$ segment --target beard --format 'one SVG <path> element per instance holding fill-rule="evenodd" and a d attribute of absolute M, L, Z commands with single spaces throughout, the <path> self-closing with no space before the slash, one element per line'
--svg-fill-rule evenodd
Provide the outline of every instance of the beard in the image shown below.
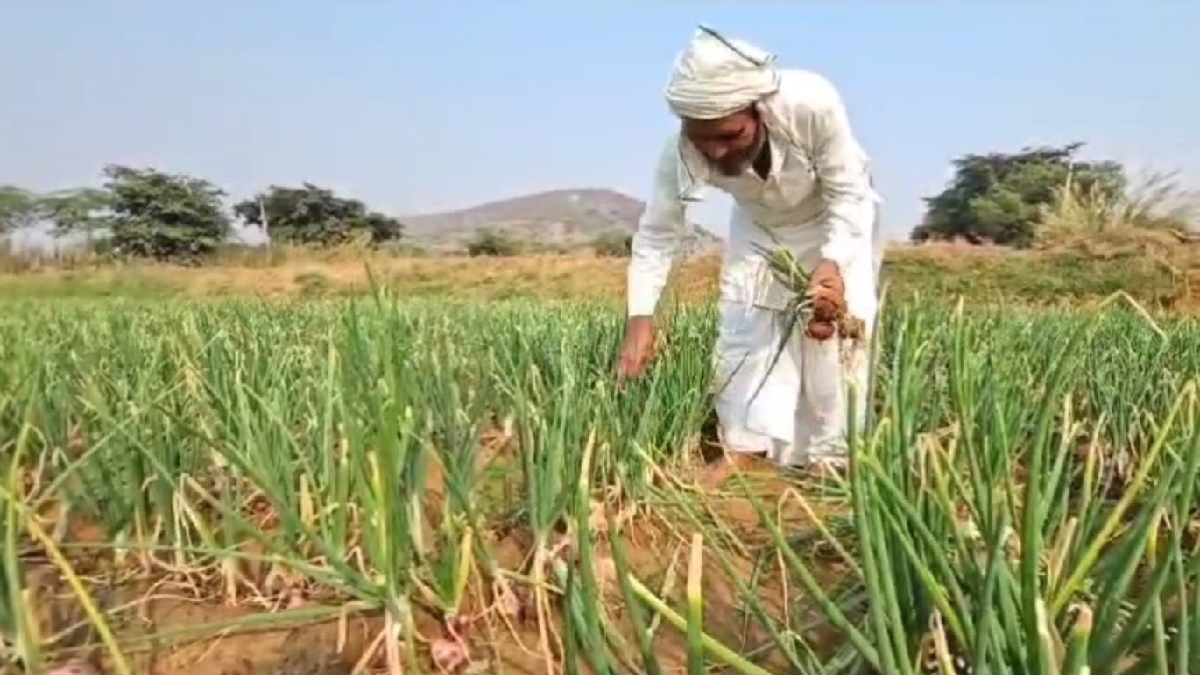
<path fill-rule="evenodd" d="M 760 123 L 753 142 L 746 150 L 739 152 L 735 155 L 713 163 L 718 172 L 728 177 L 735 177 L 741 174 L 755 162 L 767 147 L 767 136 L 765 125 Z"/>
<path fill-rule="evenodd" d="M 749 164 L 749 163 L 743 156 L 739 155 L 739 158 L 735 162 L 728 161 L 716 162 L 714 165 L 718 172 L 727 177 L 735 177 L 741 175 Z"/>

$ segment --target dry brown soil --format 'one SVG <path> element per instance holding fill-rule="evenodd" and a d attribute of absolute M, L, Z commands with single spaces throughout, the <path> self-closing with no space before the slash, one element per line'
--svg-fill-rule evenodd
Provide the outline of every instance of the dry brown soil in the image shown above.
<path fill-rule="evenodd" d="M 275 599 L 295 611 L 329 609 L 323 620 L 304 619 L 282 627 L 246 627 L 270 613 L 241 590 L 236 601 L 215 570 L 181 572 L 170 565 L 169 555 L 157 555 L 155 564 L 114 565 L 108 552 L 89 555 L 77 552 L 70 559 L 122 642 L 131 670 L 139 675 L 320 675 L 388 672 L 383 649 L 372 649 L 384 626 L 379 614 L 343 611 L 345 600 L 308 586 L 303 593 L 283 589 Z M 29 556 L 28 603 L 38 618 L 43 636 L 59 636 L 48 655 L 59 664 L 72 657 L 89 659 L 104 673 L 115 672 L 94 631 L 88 629 L 80 605 L 55 568 L 42 556 Z M 623 549 L 633 572 L 647 587 L 659 591 L 670 569 L 676 578 L 665 593 L 673 606 L 680 609 L 687 571 L 686 546 L 693 529 L 679 513 L 647 511 L 634 516 L 623 527 Z M 537 653 L 537 623 L 528 612 L 510 625 L 494 610 L 472 624 L 467 635 L 472 661 L 462 672 L 549 673 L 546 661 Z M 749 621 L 734 585 L 713 554 L 704 558 L 705 630 L 726 644 L 740 650 L 767 643 L 767 637 Z M 755 574 L 757 554 L 770 543 L 750 502 L 733 494 L 737 488 L 727 483 L 724 490 L 705 495 L 704 508 L 744 550 L 722 544 L 720 549 L 731 552 L 736 576 L 748 581 Z M 791 532 L 801 532 L 811 525 L 811 514 L 792 497 L 797 483 L 764 465 L 745 472 L 746 483 Z M 773 617 L 806 609 L 794 580 L 784 581 L 777 555 L 759 569 L 753 585 Z M 495 532 L 491 550 L 504 570 L 520 570 L 530 550 L 530 536 L 518 529 Z M 655 650 L 667 672 L 686 666 L 683 635 L 664 621 L 656 633 Z M 833 585 L 847 574 L 834 553 L 810 551 L 809 561 L 818 577 Z M 65 541 L 74 545 L 103 544 L 105 534 L 78 520 L 68 523 Z M 427 642 L 444 636 L 444 627 L 428 613 L 417 612 L 417 630 Z M 610 584 L 604 600 L 610 614 L 629 632 L 619 588 Z M 465 613 L 474 614 L 490 603 L 480 591 Z M 434 673 L 426 644 L 419 649 L 423 672 Z M 837 644 L 837 635 L 810 635 L 814 644 Z M 44 525 L 54 524 L 54 509 L 44 512 Z M 763 665 L 770 669 L 780 659 L 768 657 Z M 431 498 L 437 499 L 436 476 Z M 635 646 L 631 631 L 627 643 Z"/>

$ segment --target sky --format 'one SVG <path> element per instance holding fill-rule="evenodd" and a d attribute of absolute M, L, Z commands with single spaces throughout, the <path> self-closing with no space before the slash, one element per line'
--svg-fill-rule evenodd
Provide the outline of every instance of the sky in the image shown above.
<path fill-rule="evenodd" d="M 890 238 L 901 238 L 921 219 L 923 197 L 937 193 L 950 176 L 950 161 L 961 154 L 1016 150 L 1034 144 L 1086 141 L 1088 157 L 1120 159 L 1136 169 L 1175 170 L 1200 181 L 1200 1 L 1006 2 L 579 2 L 299 0 L 137 2 L 0 0 L 0 181 L 41 191 L 99 183 L 106 163 L 141 165 L 206 177 L 240 199 L 272 184 L 314 182 L 398 215 L 454 209 L 542 190 L 605 186 L 645 199 L 661 142 L 676 125 L 661 95 L 673 60 L 701 23 L 776 53 L 780 66 L 813 70 L 832 80 L 846 101 L 853 127 L 870 156 L 885 203 L 882 222 Z M 728 217 L 729 201 L 715 198 L 695 210 L 694 218 L 720 235 Z"/>

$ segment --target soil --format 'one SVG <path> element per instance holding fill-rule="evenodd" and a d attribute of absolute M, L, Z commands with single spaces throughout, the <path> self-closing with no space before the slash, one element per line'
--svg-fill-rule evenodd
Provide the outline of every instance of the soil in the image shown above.
<path fill-rule="evenodd" d="M 235 598 L 215 574 L 182 576 L 159 566 L 134 571 L 113 565 L 105 555 L 72 554 L 72 563 L 120 641 L 131 671 L 139 675 L 328 675 L 388 672 L 383 648 L 376 648 L 385 625 L 379 613 L 354 613 L 343 601 L 318 589 L 281 590 L 279 602 L 297 611 L 329 609 L 322 617 L 283 626 L 252 628 L 271 613 L 242 592 Z M 706 489 L 703 502 L 707 515 L 722 525 L 729 540 L 718 545 L 732 557 L 733 575 L 753 587 L 770 614 L 776 617 L 808 612 L 796 582 L 782 578 L 779 556 L 758 557 L 773 544 L 749 500 L 733 495 L 740 488 L 726 484 L 725 493 Z M 94 630 L 89 629 L 79 604 L 48 560 L 30 549 L 24 551 L 29 601 L 41 625 L 41 635 L 58 637 L 46 652 L 47 662 L 63 664 L 70 659 L 85 659 L 96 666 L 95 673 L 115 673 Z M 623 526 L 624 549 L 632 572 L 649 588 L 659 593 L 672 568 L 676 582 L 666 595 L 672 606 L 681 607 L 687 572 L 687 543 L 694 529 L 681 514 L 661 510 L 636 516 Z M 494 612 L 485 614 L 466 631 L 471 660 L 462 673 L 548 673 L 547 661 L 537 654 L 537 621 L 529 615 L 510 627 Z M 706 555 L 704 572 L 705 628 L 710 635 L 743 653 L 769 642 L 738 600 L 737 588 L 714 555 Z M 765 465 L 747 471 L 744 482 L 791 533 L 811 530 L 812 513 L 794 497 L 796 484 Z M 520 570 L 528 554 L 530 536 L 518 529 L 497 534 L 490 548 L 504 570 Z M 655 637 L 655 651 L 666 670 L 687 665 L 684 635 L 663 621 Z M 446 636 L 446 629 L 436 617 L 418 612 L 415 621 L 423 642 L 419 649 L 423 672 L 436 673 L 427 655 L 432 642 Z M 808 556 L 817 578 L 831 585 L 845 579 L 846 571 L 833 556 Z M 105 537 L 99 529 L 80 522 L 65 523 L 66 539 L 76 544 L 101 543 Z M 604 599 L 611 617 L 624 624 L 624 603 L 614 581 Z M 487 456 L 503 451 L 509 440 L 502 434 L 491 435 Z M 841 642 L 835 634 L 811 636 L 813 644 L 833 646 Z M 780 657 L 767 656 L 761 665 L 778 673 L 785 669 Z M 431 499 L 441 493 L 438 476 L 431 476 Z M 485 604 L 479 599 L 463 613 L 474 614 Z M 51 509 L 41 515 L 50 524 L 57 514 Z M 636 645 L 631 631 L 626 640 Z"/>

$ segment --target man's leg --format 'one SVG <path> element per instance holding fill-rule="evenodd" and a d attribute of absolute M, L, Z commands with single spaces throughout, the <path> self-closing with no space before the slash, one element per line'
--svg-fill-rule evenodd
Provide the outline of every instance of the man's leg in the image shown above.
<path fill-rule="evenodd" d="M 835 339 L 811 348 L 806 344 L 804 383 L 799 403 L 798 420 L 798 445 L 807 446 L 806 459 L 818 469 L 822 467 L 840 469 L 847 465 L 848 434 L 860 432 L 863 427 L 869 401 L 869 349 L 866 342 L 844 351 Z M 851 405 L 853 409 L 854 428 L 850 427 Z"/>
<path fill-rule="evenodd" d="M 721 302 L 719 331 L 716 343 L 715 391 L 714 402 L 719 424 L 724 455 L 714 470 L 713 480 L 720 482 L 733 468 L 746 468 L 765 458 L 786 454 L 785 443 L 767 434 L 749 428 L 748 418 L 749 406 L 756 396 L 771 395 L 770 389 L 762 384 L 766 369 L 779 342 L 779 331 L 775 312 L 735 302 Z M 795 408 L 793 396 L 789 412 Z"/>
<path fill-rule="evenodd" d="M 847 442 L 849 433 L 860 433 L 864 425 L 870 401 L 871 340 L 878 311 L 880 279 L 884 250 L 880 234 L 880 213 L 876 207 L 869 244 L 870 256 L 858 259 L 843 271 L 847 312 L 864 323 L 864 337 L 852 343 L 835 339 L 822 343 L 806 338 L 802 339 L 803 381 L 798 412 L 797 445 L 805 447 L 808 460 L 836 469 L 845 468 L 848 459 Z M 855 423 L 855 429 L 849 429 L 851 407 Z"/>

